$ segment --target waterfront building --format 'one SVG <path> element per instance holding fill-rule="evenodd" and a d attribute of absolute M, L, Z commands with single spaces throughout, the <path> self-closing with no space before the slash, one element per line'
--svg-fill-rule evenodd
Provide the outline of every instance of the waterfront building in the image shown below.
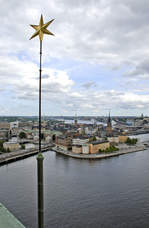
<path fill-rule="evenodd" d="M 115 136 L 117 137 L 108 137 L 107 139 L 110 143 L 112 145 L 118 145 L 119 143 L 119 137 Z"/>
<path fill-rule="evenodd" d="M 82 152 L 82 145 L 72 145 L 72 153 L 79 154 L 83 153 Z"/>
<path fill-rule="evenodd" d="M 119 137 L 118 135 L 119 143 L 125 143 L 127 141 L 128 137 L 129 136 L 124 135 L 120 135 Z"/>
<path fill-rule="evenodd" d="M 89 140 L 89 138 L 79 137 L 77 138 L 73 138 L 72 140 L 72 144 L 75 145 L 81 145 L 86 144 Z"/>
<path fill-rule="evenodd" d="M 57 136 L 56 139 L 56 145 L 57 147 L 62 149 L 66 151 L 72 149 L 72 138 L 71 137 L 61 136 Z"/>
<path fill-rule="evenodd" d="M 101 141 L 94 141 L 89 143 L 89 152 L 90 154 L 94 154 L 99 152 L 99 150 L 105 150 L 110 147 L 110 145 L 109 141 L 105 140 Z"/>
<path fill-rule="evenodd" d="M 25 148 L 25 149 L 29 150 L 36 149 L 36 145 L 32 143 L 26 143 L 24 144 Z"/>
<path fill-rule="evenodd" d="M 84 144 L 80 145 L 72 145 L 72 153 L 81 154 L 89 154 L 89 144 Z"/>
<path fill-rule="evenodd" d="M 84 137 L 82 136 L 78 136 L 80 137 L 74 138 L 72 140 L 72 152 L 74 153 L 81 154 L 79 153 L 88 154 L 89 152 L 89 145 L 87 143 L 89 142 L 89 138 L 84 136 Z"/>
<path fill-rule="evenodd" d="M 21 148 L 20 144 L 14 141 L 15 142 L 12 141 L 10 142 L 4 142 L 3 145 L 4 149 L 7 149 L 5 150 L 9 149 L 11 151 L 15 151 L 20 149 Z"/>
<path fill-rule="evenodd" d="M 89 154 L 89 144 L 83 144 L 82 147 L 82 153 L 85 154 Z"/>

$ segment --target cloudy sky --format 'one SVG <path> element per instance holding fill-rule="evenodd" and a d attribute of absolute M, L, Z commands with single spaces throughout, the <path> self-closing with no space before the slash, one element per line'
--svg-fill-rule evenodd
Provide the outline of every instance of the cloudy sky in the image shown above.
<path fill-rule="evenodd" d="M 44 1 L 40 0 L 28 0 L 24 1 L 16 0 L 12 0 L 8 1 L 0 0 L 0 20 L 1 18 L 0 35 L 0 115 L 38 115 L 38 88 L 39 66 L 39 37 L 29 40 L 34 32 L 33 28 L 28 24 L 38 24 L 42 12 L 44 18 L 44 22 L 55 19 L 53 23 L 47 28 L 56 36 L 44 36 L 43 49 L 43 74 L 42 87 L 43 91 L 42 96 L 43 101 L 42 110 L 43 115 L 77 115 L 107 115 L 110 108 L 112 115 L 142 115 L 140 114 L 149 115 L 149 0 L 57 0 Z"/>

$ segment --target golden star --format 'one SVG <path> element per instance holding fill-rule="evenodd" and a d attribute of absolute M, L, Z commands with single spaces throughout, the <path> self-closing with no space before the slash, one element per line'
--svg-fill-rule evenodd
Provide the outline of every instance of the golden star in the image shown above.
<path fill-rule="evenodd" d="M 48 29 L 47 31 L 47 27 L 55 20 L 53 19 L 45 24 L 44 24 L 43 20 L 43 16 L 41 15 L 40 21 L 39 25 L 31 25 L 29 26 L 33 27 L 36 31 L 32 36 L 30 39 L 30 40 L 35 37 L 39 35 L 39 38 L 42 42 L 43 38 L 43 34 L 53 35 L 55 34 L 51 33 Z"/>

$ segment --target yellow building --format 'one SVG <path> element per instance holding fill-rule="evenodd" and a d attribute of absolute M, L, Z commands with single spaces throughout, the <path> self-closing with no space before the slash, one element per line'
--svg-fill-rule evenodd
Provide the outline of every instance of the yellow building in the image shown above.
<path fill-rule="evenodd" d="M 127 141 L 128 137 L 129 136 L 124 135 L 120 135 L 119 137 L 118 135 L 119 143 L 125 143 Z"/>
<path fill-rule="evenodd" d="M 10 123 L 6 122 L 0 122 L 0 129 L 5 129 L 9 130 L 10 128 Z"/>
<path fill-rule="evenodd" d="M 56 139 L 56 146 L 61 149 L 64 150 L 70 150 L 72 147 L 72 138 L 70 137 L 61 136 L 57 136 Z"/>
<path fill-rule="evenodd" d="M 113 144 L 118 144 L 119 143 L 119 139 L 116 135 L 116 137 L 108 137 L 108 141 L 112 144 L 115 145 Z"/>
<path fill-rule="evenodd" d="M 72 148 L 72 153 L 81 154 L 82 152 L 82 145 L 73 145 Z"/>
<path fill-rule="evenodd" d="M 5 150 L 9 149 L 11 151 L 15 151 L 20 149 L 20 147 L 19 143 L 15 142 L 4 142 L 3 145 L 4 149 L 7 149 Z"/>
<path fill-rule="evenodd" d="M 95 141 L 90 143 L 89 146 L 89 152 L 90 154 L 94 154 L 99 152 L 99 148 L 101 150 L 105 150 L 110 147 L 110 143 L 109 142 L 105 140 L 106 141 Z"/>

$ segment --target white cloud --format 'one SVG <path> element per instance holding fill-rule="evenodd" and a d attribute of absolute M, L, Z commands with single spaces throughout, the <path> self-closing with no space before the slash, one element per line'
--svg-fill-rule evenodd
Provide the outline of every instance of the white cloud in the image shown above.
<path fill-rule="evenodd" d="M 27 1 L 19 3 L 18 0 L 14 0 L 9 4 L 5 3 L 1 4 L 1 24 L 3 25 L 0 29 L 2 35 L 1 38 L 1 49 L 2 53 L 16 53 L 23 50 L 29 54 L 32 58 L 36 58 L 38 42 L 38 37 L 33 41 L 28 40 L 34 31 L 29 26 L 30 23 L 35 24 L 39 22 L 39 16 L 41 12 L 45 14 L 45 20 L 50 20 L 49 16 L 54 17 L 55 21 L 51 25 L 50 29 L 55 35 L 55 37 L 46 38 L 44 45 L 48 54 L 46 54 L 48 59 L 50 56 L 61 57 L 66 56 L 91 62 L 119 65 L 126 62 L 134 63 L 138 60 L 138 56 L 143 56 L 148 44 L 149 35 L 148 21 L 149 17 L 146 8 L 149 8 L 149 4 L 148 1 L 141 1 L 137 0 L 134 2 L 130 0 L 124 1 L 116 0 L 104 1 L 84 1 L 77 1 L 57 0 L 43 3 L 41 0 L 33 1 Z"/>
<path fill-rule="evenodd" d="M 38 38 L 28 41 L 34 30 L 28 25 L 38 23 L 41 12 L 45 17 L 45 21 L 56 18 L 49 28 L 56 36 L 45 37 L 45 41 L 43 45 L 43 62 L 47 64 L 43 69 L 43 78 L 42 82 L 43 88 L 43 98 L 51 102 L 55 101 L 62 110 L 67 110 L 67 104 L 69 112 L 77 108 L 81 113 L 96 112 L 99 110 L 99 114 L 105 109 L 111 107 L 117 111 L 117 109 L 122 110 L 132 109 L 141 110 L 148 106 L 148 94 L 143 94 L 144 90 L 147 93 L 147 86 L 140 88 L 133 85 L 138 81 L 149 79 L 149 69 L 148 65 L 149 53 L 148 49 L 149 35 L 149 28 L 148 24 L 149 18 L 149 2 L 146 0 L 138 0 L 134 1 L 130 0 L 108 0 L 92 0 L 87 1 L 71 0 L 53 0 L 44 2 L 40 0 L 28 0 L 24 1 L 14 0 L 8 1 L 1 0 L 1 6 L 0 11 L 1 15 L 0 38 L 0 72 L 1 88 L 5 91 L 7 91 L 17 99 L 32 100 L 38 98 L 38 66 L 39 56 L 38 54 L 39 42 Z M 123 77 L 128 86 L 125 82 L 125 92 L 124 89 L 124 82 L 122 82 L 121 87 L 116 89 L 105 89 L 98 91 L 98 82 L 94 82 L 92 79 L 82 82 L 82 88 L 77 87 L 77 81 L 71 79 L 67 70 L 60 70 L 47 66 L 52 57 L 62 59 L 69 58 L 74 60 L 103 65 L 107 68 L 114 69 L 120 69 L 126 65 L 127 71 Z"/>
<path fill-rule="evenodd" d="M 0 76 L 1 82 L 5 88 L 6 91 L 8 87 L 14 90 L 14 95 L 16 94 L 17 96 L 25 99 L 30 98 L 37 98 L 38 100 L 38 81 L 39 75 L 38 77 L 39 71 L 37 65 L 31 62 L 27 61 L 21 61 L 16 58 L 11 57 L 11 60 L 9 57 L 1 58 L 0 59 Z M 42 85 L 43 93 L 58 93 L 63 92 L 61 93 L 69 92 L 74 83 L 69 77 L 65 71 L 56 70 L 56 69 L 47 68 L 43 68 L 43 74 Z"/>

